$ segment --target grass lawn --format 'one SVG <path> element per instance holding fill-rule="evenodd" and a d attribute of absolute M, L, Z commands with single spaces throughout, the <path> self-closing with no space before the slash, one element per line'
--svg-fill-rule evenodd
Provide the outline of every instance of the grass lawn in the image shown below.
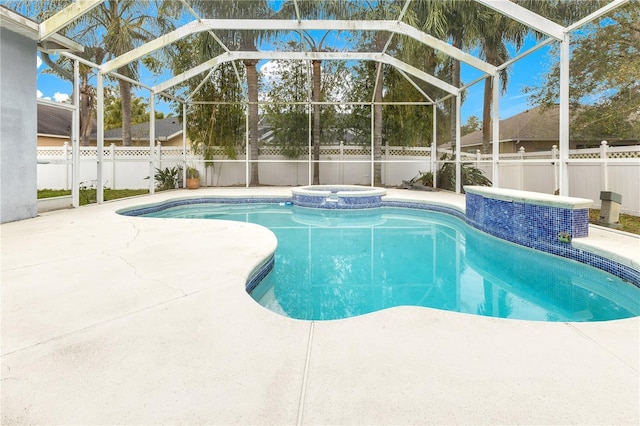
<path fill-rule="evenodd" d="M 619 221 L 622 226 L 621 230 L 627 232 L 636 234 L 640 234 L 640 217 L 629 215 L 624 214 L 620 214 Z M 589 209 L 589 220 L 591 224 L 596 224 L 599 219 L 600 213 L 600 209 Z"/>
<path fill-rule="evenodd" d="M 148 194 L 148 189 L 119 189 L 121 190 L 104 189 L 104 197 L 105 201 L 145 194 Z M 72 195 L 70 190 L 61 190 L 43 189 L 38 191 L 37 199 L 64 196 Z M 96 193 L 96 189 L 82 189 L 80 192 L 80 205 L 84 205 L 96 202 L 97 197 Z"/>

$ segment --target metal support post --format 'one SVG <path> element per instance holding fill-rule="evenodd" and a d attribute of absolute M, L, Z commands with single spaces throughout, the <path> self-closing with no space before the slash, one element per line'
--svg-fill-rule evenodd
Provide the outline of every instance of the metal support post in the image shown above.
<path fill-rule="evenodd" d="M 455 192 L 460 195 L 462 187 L 461 180 L 461 149 L 460 145 L 461 123 L 460 113 L 461 105 L 461 96 L 460 91 L 455 98 L 456 112 L 456 123 L 455 144 L 456 148 L 455 153 L 456 160 L 455 164 L 456 172 L 456 177 Z"/>
<path fill-rule="evenodd" d="M 559 119 L 559 170 L 559 195 L 564 196 L 569 196 L 568 166 L 569 152 L 569 75 L 570 49 L 570 34 L 566 32 L 560 46 L 560 91 L 559 96 L 560 100 Z"/>
<path fill-rule="evenodd" d="M 492 77 L 492 86 L 493 108 L 491 112 L 492 120 L 492 140 L 493 144 L 492 151 L 492 187 L 499 187 L 499 171 L 498 164 L 500 148 L 499 143 L 500 143 L 499 126 L 499 90 L 500 84 L 499 75 L 497 72 L 496 75 Z"/>
<path fill-rule="evenodd" d="M 97 108 L 96 112 L 97 124 L 97 150 L 96 154 L 97 170 L 97 182 L 96 186 L 97 200 L 99 204 L 104 202 L 103 179 L 103 160 L 104 138 L 104 75 L 100 72 L 98 72 L 97 79 Z"/>
<path fill-rule="evenodd" d="M 432 185 L 435 189 L 437 186 L 437 117 L 437 107 L 435 103 L 433 105 L 433 118 L 432 122 L 433 126 L 432 131 L 431 156 Z"/>
<path fill-rule="evenodd" d="M 155 189 L 155 178 L 154 180 L 155 172 L 154 174 L 155 156 L 154 154 L 155 150 L 155 93 L 152 91 L 150 91 L 149 102 L 150 115 L 149 130 L 149 177 L 150 175 L 149 184 L 149 193 L 154 195 Z"/>
<path fill-rule="evenodd" d="M 80 166 L 79 149 L 80 121 L 79 68 L 79 64 L 78 60 L 74 60 L 73 101 L 74 109 L 72 115 L 72 182 L 71 186 L 72 198 L 72 203 L 73 207 L 79 207 L 79 164 Z"/>

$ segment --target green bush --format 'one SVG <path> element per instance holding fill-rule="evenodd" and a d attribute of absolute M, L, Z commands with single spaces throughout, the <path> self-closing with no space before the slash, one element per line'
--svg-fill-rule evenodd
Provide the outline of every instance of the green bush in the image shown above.
<path fill-rule="evenodd" d="M 173 166 L 175 167 L 162 169 L 156 168 L 156 172 L 154 176 L 156 183 L 156 188 L 159 190 L 163 190 L 174 189 L 178 188 L 179 184 L 180 175 L 182 170 L 180 166 Z"/>
<path fill-rule="evenodd" d="M 462 185 L 492 186 L 492 182 L 485 176 L 483 171 L 467 163 L 461 163 L 461 175 Z M 456 173 L 456 166 L 455 162 L 449 162 L 441 164 L 437 174 L 437 188 L 439 188 L 451 191 L 455 191 Z M 431 171 L 425 173 L 421 173 L 418 179 L 423 185 L 433 187 L 433 175 Z M 455 161 L 455 155 L 448 156 L 446 153 L 439 159 L 442 161 Z M 464 194 L 464 189 L 461 190 Z"/>

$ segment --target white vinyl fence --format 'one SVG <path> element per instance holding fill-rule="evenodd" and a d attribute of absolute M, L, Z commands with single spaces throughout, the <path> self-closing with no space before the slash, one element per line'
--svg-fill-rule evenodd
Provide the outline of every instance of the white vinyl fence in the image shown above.
<path fill-rule="evenodd" d="M 621 212 L 640 216 L 640 146 L 609 147 L 604 141 L 600 148 L 569 150 L 568 172 L 569 178 L 569 195 L 573 197 L 586 198 L 594 201 L 593 207 L 600 208 L 600 191 L 612 191 L 622 195 Z M 555 146 L 551 151 L 527 153 L 521 148 L 520 153 L 510 154 L 501 154 L 498 167 L 500 187 L 553 194 L 559 188 L 558 181 L 559 168 L 558 151 Z M 464 159 L 484 171 L 487 176 L 492 179 L 491 155 L 480 155 L 479 153 L 474 156 L 469 154 L 463 155 Z"/>
<path fill-rule="evenodd" d="M 214 153 L 214 160 L 206 166 L 201 157 L 183 151 L 182 147 L 155 147 L 151 156 L 149 147 L 117 147 L 113 146 L 103 148 L 103 170 L 104 187 L 116 189 L 131 189 L 148 188 L 151 183 L 148 177 L 153 175 L 156 169 L 178 166 L 194 166 L 200 170 L 202 184 L 206 186 L 223 186 L 246 185 L 249 164 L 243 151 L 239 151 L 235 160 L 228 159 L 220 149 Z M 640 146 L 610 147 L 603 143 L 602 147 L 593 149 L 570 150 L 568 166 L 569 180 L 569 192 L 571 196 L 592 199 L 594 208 L 600 206 L 600 191 L 612 191 L 622 195 L 622 212 L 640 216 Z M 558 153 L 555 147 L 552 151 L 527 153 L 522 150 L 514 154 L 500 154 L 498 165 L 500 187 L 553 194 L 558 188 Z M 369 147 L 339 145 L 321 147 L 320 166 L 320 184 L 351 184 L 370 185 L 372 152 Z M 382 181 L 385 186 L 397 186 L 423 172 L 432 171 L 431 149 L 427 147 L 382 147 Z M 311 179 L 307 154 L 296 160 L 285 159 L 279 147 L 265 146 L 260 149 L 259 164 L 259 179 L 261 184 L 279 186 L 308 185 Z M 72 173 L 71 147 L 66 144 L 61 147 L 38 147 L 38 188 L 70 189 Z M 87 185 L 95 184 L 97 177 L 96 147 L 80 147 L 79 181 Z M 482 170 L 493 181 L 491 156 L 463 153 L 461 160 Z M 439 159 L 445 151 L 438 150 Z"/>

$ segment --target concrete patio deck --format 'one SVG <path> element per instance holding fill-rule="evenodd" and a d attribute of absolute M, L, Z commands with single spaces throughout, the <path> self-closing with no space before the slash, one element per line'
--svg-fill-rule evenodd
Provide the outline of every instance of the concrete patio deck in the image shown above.
<path fill-rule="evenodd" d="M 345 320 L 311 322 L 285 318 L 258 306 L 244 290 L 248 273 L 277 247 L 275 236 L 266 228 L 239 222 L 139 218 L 116 215 L 114 210 L 178 197 L 233 194 L 290 195 L 289 188 L 232 188 L 169 192 L 69 210 L 45 213 L 37 218 L 1 225 L 2 367 L 1 424 L 509 424 L 640 424 L 640 318 L 597 323 L 547 323 L 497 319 L 415 307 L 400 307 Z M 640 264 L 640 240 L 594 227 L 593 236 L 580 242 Z M 389 197 L 426 200 L 464 208 L 464 197 L 448 193 L 389 190 Z"/>

